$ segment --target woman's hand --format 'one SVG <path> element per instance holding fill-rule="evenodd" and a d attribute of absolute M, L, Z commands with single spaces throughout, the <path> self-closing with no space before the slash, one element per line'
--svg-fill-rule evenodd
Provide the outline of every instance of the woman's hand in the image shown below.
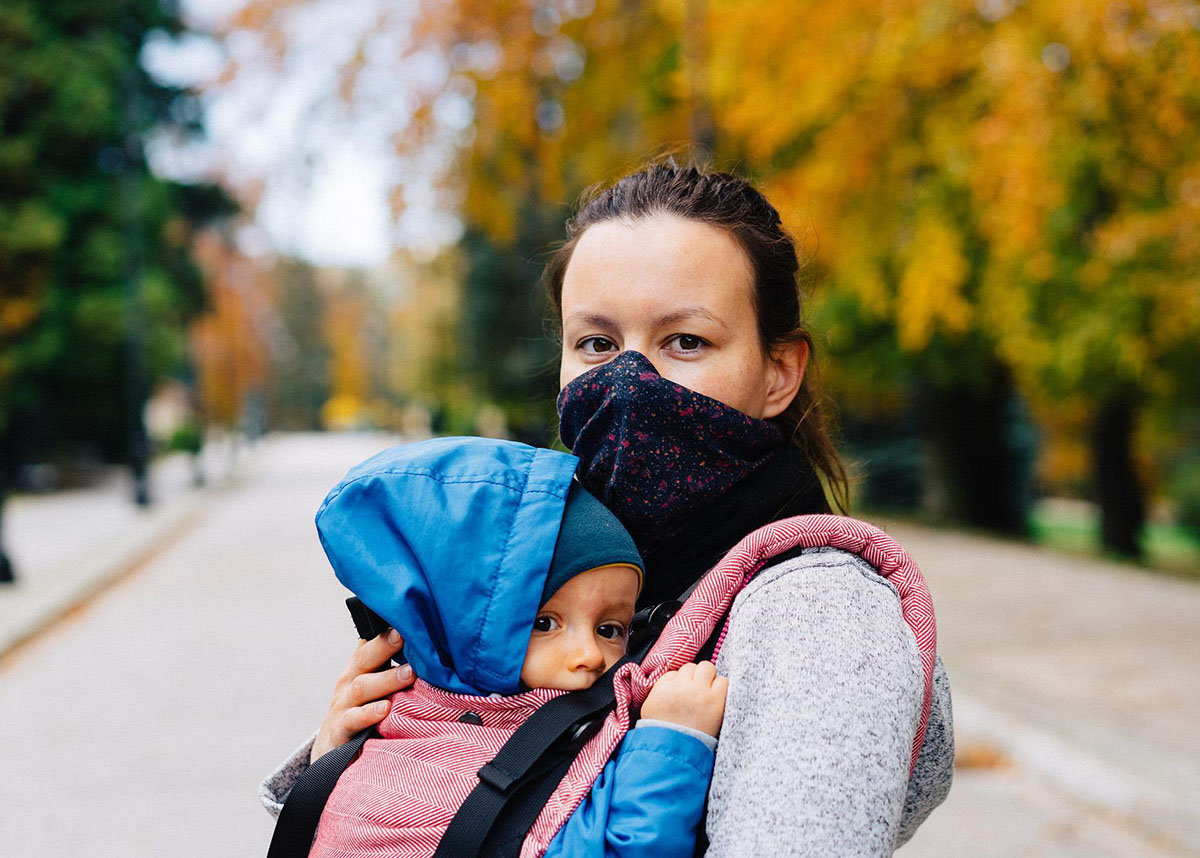
<path fill-rule="evenodd" d="M 397 691 L 411 686 L 415 678 L 411 667 L 407 665 L 378 672 L 374 672 L 403 647 L 403 640 L 396 630 L 390 630 L 369 641 L 360 640 L 343 673 L 336 683 L 330 707 L 314 742 L 310 757 L 310 763 L 329 751 L 343 744 L 364 728 L 380 722 L 388 714 L 389 702 L 385 698 Z"/>
<path fill-rule="evenodd" d="M 717 676 L 715 665 L 709 661 L 702 661 L 697 664 L 685 664 L 679 670 L 667 672 L 656 681 L 641 709 L 641 717 L 675 723 L 701 731 L 715 737 L 719 732 L 723 719 L 729 680 Z"/>

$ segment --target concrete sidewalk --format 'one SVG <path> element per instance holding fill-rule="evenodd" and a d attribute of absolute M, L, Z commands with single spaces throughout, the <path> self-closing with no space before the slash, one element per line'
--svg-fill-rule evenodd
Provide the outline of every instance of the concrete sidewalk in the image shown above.
<path fill-rule="evenodd" d="M 1042 775 L 1049 784 L 1183 854 L 1200 854 L 1200 584 L 1115 563 L 1038 549 L 1018 543 L 904 524 L 883 525 L 911 553 L 929 581 L 938 618 L 939 649 L 951 680 L 960 763 L 965 753 L 996 752 L 999 760 Z"/>
<path fill-rule="evenodd" d="M 4 546 L 15 567 L 16 583 L 0 585 L 0 658 L 155 554 L 187 530 L 205 504 L 247 473 L 253 464 L 253 449 L 243 439 L 227 438 L 208 442 L 199 462 L 205 485 L 196 488 L 191 457 L 177 452 L 156 459 L 150 473 L 151 506 L 141 509 L 134 504 L 131 478 L 124 469 L 113 468 L 99 484 L 80 489 L 10 497 L 3 510 Z"/>

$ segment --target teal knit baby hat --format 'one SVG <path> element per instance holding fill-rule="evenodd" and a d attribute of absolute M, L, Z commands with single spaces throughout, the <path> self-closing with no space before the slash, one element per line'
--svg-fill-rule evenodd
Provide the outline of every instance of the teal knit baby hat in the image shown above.
<path fill-rule="evenodd" d="M 602 566 L 624 564 L 634 567 L 638 571 L 640 592 L 644 572 L 643 562 L 632 538 L 613 513 L 575 480 L 568 491 L 562 520 L 549 570 L 539 604 L 544 605 L 564 583 L 579 574 Z"/>

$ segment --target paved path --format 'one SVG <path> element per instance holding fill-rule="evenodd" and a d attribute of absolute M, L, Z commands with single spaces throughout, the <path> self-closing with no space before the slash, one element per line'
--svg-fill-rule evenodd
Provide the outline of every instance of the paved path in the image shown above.
<path fill-rule="evenodd" d="M 17 581 L 0 586 L 0 656 L 47 626 L 67 610 L 97 592 L 160 549 L 196 519 L 209 495 L 234 483 L 250 453 L 246 442 L 233 438 L 211 440 L 198 464 L 205 486 L 195 486 L 195 468 L 190 456 L 178 452 L 155 460 L 150 473 L 151 506 L 139 509 L 132 501 L 132 482 L 125 468 L 112 468 L 96 486 L 39 495 L 17 495 L 7 500 L 3 512 L 3 544 L 15 567 Z"/>
<path fill-rule="evenodd" d="M 950 798 L 902 854 L 936 856 L 970 843 L 973 856 L 1042 855 L 1200 855 L 1200 720 L 1195 713 L 1200 697 L 1200 585 L 1090 558 L 1066 555 L 975 535 L 884 523 L 885 528 L 912 553 L 928 579 L 938 614 L 939 648 L 951 678 L 960 761 Z"/>
<path fill-rule="evenodd" d="M 183 856 L 263 856 L 273 824 L 256 800 L 256 782 L 320 721 L 332 683 L 354 643 L 353 629 L 341 603 L 343 593 L 327 569 L 311 520 L 324 493 L 349 466 L 385 444 L 378 437 L 346 436 L 270 439 L 256 452 L 250 479 L 217 498 L 187 533 L 54 629 L 12 653 L 0 671 L 0 852 L 5 858 Z"/>
<path fill-rule="evenodd" d="M 272 824 L 254 798 L 257 781 L 317 724 L 354 636 L 310 522 L 324 491 L 353 463 L 388 442 L 379 436 L 291 436 L 261 443 L 240 483 L 204 497 L 184 532 L 86 606 L 0 661 L 0 770 L 0 853 L 6 857 L 264 855 Z M 1195 656 L 1200 624 L 1200 589 L 1192 584 L 980 538 L 898 525 L 888 528 L 926 569 L 938 610 L 942 653 L 951 675 L 962 761 L 951 796 L 899 855 L 917 858 L 951 855 L 1128 858 L 1200 855 L 1194 815 L 1199 792 Z"/>

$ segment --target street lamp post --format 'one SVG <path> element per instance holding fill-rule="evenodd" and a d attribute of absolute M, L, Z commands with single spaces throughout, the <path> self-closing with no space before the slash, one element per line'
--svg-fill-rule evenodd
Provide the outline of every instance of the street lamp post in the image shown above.
<path fill-rule="evenodd" d="M 2 523 L 2 512 L 5 499 L 5 493 L 4 478 L 2 473 L 0 473 L 0 584 L 6 584 L 15 582 L 15 573 L 11 562 L 4 549 Z"/>
<path fill-rule="evenodd" d="M 3 510 L 7 499 L 12 460 L 11 447 L 13 440 L 11 428 L 7 431 L 0 432 L 0 584 L 14 583 L 16 579 L 15 570 L 4 548 L 3 527 Z"/>
<path fill-rule="evenodd" d="M 141 171 L 144 167 L 141 136 L 141 108 L 136 69 L 131 65 L 122 73 L 123 133 L 119 199 L 125 249 L 126 410 L 127 452 L 134 482 L 134 500 L 140 506 L 147 506 L 151 501 L 148 482 L 149 441 L 144 419 L 144 410 L 148 395 L 148 374 L 146 362 L 147 326 L 143 286 L 144 273 L 143 194 Z"/>

